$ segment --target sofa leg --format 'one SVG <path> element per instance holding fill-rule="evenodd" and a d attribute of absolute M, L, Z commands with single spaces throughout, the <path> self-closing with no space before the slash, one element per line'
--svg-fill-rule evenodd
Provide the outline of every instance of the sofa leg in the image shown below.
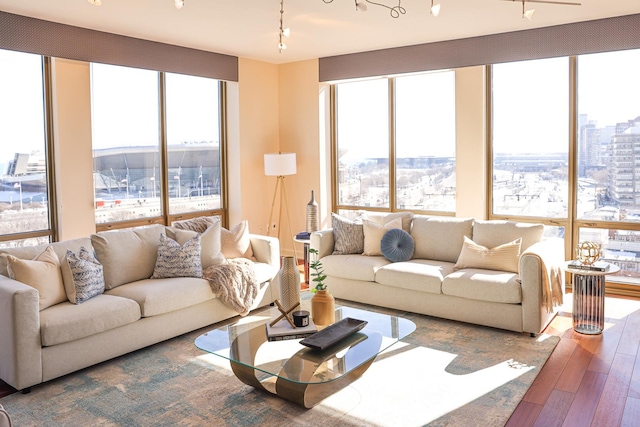
<path fill-rule="evenodd" d="M 31 392 L 31 387 L 27 387 L 27 388 L 21 390 L 20 392 L 23 394 L 27 394 Z"/>
<path fill-rule="evenodd" d="M 535 338 L 536 336 L 536 334 L 532 332 L 531 331 L 530 336 L 531 338 Z"/>

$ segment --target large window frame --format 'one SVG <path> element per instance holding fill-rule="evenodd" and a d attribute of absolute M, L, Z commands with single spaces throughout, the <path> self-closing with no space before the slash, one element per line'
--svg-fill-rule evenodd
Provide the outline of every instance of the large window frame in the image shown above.
<path fill-rule="evenodd" d="M 35 230 L 6 234 L 0 234 L 0 246 L 30 246 L 35 244 L 50 243 L 58 240 L 57 221 L 57 204 L 55 188 L 55 172 L 53 126 L 53 104 L 52 83 L 51 58 L 46 56 L 40 56 L 42 67 L 42 89 L 44 140 L 44 155 L 46 164 L 45 171 L 47 195 L 47 217 L 48 227 L 44 229 Z"/>
<path fill-rule="evenodd" d="M 157 112 L 159 120 L 159 135 L 158 146 L 160 157 L 158 176 L 161 183 L 158 190 L 160 198 L 160 214 L 137 219 L 127 219 L 119 221 L 112 221 L 100 223 L 96 222 L 96 230 L 101 231 L 157 224 L 170 225 L 172 222 L 201 216 L 219 216 L 226 225 L 228 203 L 226 155 L 227 135 L 226 113 L 227 99 L 226 82 L 218 79 L 218 100 L 219 146 L 218 152 L 220 168 L 220 206 L 215 208 L 172 213 L 170 207 L 171 186 L 170 181 L 172 177 L 169 165 L 169 144 L 167 134 L 167 115 L 166 72 L 156 71 L 158 75 L 158 103 Z"/>

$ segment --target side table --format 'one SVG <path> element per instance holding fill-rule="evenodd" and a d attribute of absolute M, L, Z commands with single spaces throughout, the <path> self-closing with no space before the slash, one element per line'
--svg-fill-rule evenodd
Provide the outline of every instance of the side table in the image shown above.
<path fill-rule="evenodd" d="M 604 317 L 605 289 L 606 275 L 617 273 L 621 269 L 613 264 L 608 264 L 608 269 L 605 271 L 599 271 L 576 268 L 571 268 L 570 261 L 565 264 L 566 271 L 572 274 L 573 310 L 573 329 L 579 333 L 592 335 L 601 334 L 604 328 Z"/>
<path fill-rule="evenodd" d="M 303 243 L 304 247 L 303 255 L 304 261 L 304 276 L 305 282 L 308 286 L 309 282 L 309 261 L 310 263 L 309 257 L 310 239 L 301 239 L 296 237 L 295 236 L 294 241 L 299 243 Z"/>

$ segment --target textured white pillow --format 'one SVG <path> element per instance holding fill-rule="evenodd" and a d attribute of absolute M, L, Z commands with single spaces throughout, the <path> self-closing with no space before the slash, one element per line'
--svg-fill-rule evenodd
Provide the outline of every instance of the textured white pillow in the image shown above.
<path fill-rule="evenodd" d="M 61 265 L 61 271 L 67 296 L 70 302 L 74 304 L 79 304 L 95 296 L 102 294 L 105 288 L 104 280 L 103 267 L 95 258 L 92 252 L 81 246 L 77 254 L 68 249 Z"/>
<path fill-rule="evenodd" d="M 222 254 L 227 258 L 240 258 L 255 259 L 252 252 L 249 229 L 249 225 L 247 220 L 243 220 L 231 229 L 221 228 L 221 234 Z"/>
<path fill-rule="evenodd" d="M 397 212 L 389 213 L 369 212 L 365 212 L 362 217 L 379 224 L 383 225 L 389 222 L 398 218 L 402 219 L 402 229 L 409 233 L 411 230 L 411 226 L 414 214 L 410 212 Z"/>
<path fill-rule="evenodd" d="M 184 245 L 180 245 L 179 243 L 163 234 L 159 236 L 160 238 L 156 263 L 151 279 L 169 278 L 178 277 L 195 277 L 199 278 L 203 277 L 203 272 L 201 260 L 201 239 L 199 234 L 187 241 Z"/>
<path fill-rule="evenodd" d="M 363 218 L 364 246 L 363 255 L 372 256 L 382 256 L 381 245 L 381 241 L 386 231 L 393 228 L 402 229 L 402 218 L 397 218 L 390 221 L 383 225 L 377 223 Z"/>
<path fill-rule="evenodd" d="M 67 297 L 64 287 L 60 267 L 59 258 L 51 246 L 47 246 L 47 248 L 33 260 L 25 260 L 17 258 L 11 255 L 6 255 L 9 277 L 32 287 L 38 291 L 39 295 L 39 309 L 41 310 L 62 302 L 67 301 Z"/>
<path fill-rule="evenodd" d="M 457 262 L 454 267 L 455 270 L 466 268 L 476 268 L 511 272 L 518 273 L 518 267 L 520 251 L 522 239 L 519 238 L 513 241 L 490 249 L 476 243 L 465 236 L 461 252 Z"/>

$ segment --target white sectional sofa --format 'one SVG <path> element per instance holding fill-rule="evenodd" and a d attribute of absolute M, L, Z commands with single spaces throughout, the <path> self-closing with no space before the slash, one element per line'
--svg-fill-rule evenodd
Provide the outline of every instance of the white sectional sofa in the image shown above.
<path fill-rule="evenodd" d="M 335 242 L 346 237 L 335 232 L 336 221 L 343 221 L 334 214 L 333 228 L 312 233 L 310 247 L 317 250 L 327 276 L 325 281 L 333 297 L 509 330 L 539 334 L 552 319 L 564 292 L 564 276 L 560 269 L 564 258 L 563 239 L 542 239 L 544 226 L 540 224 L 528 224 L 505 221 L 476 221 L 470 218 L 466 219 L 399 214 L 379 215 L 372 220 L 378 224 L 389 224 L 392 218 L 403 217 L 403 227 L 411 236 L 415 248 L 410 260 L 394 263 L 380 255 L 362 255 L 356 248 L 353 253 L 344 253 L 345 242 Z M 465 237 L 488 249 L 521 239 L 519 252 L 511 263 L 513 271 L 501 271 L 490 265 L 488 269 L 476 262 L 461 262 L 461 251 L 472 246 L 465 241 Z M 351 235 L 346 240 L 359 235 L 358 224 L 349 224 Z M 364 251 L 371 253 L 371 241 L 367 243 L 366 226 L 364 232 Z M 338 245 L 342 253 L 333 253 Z"/>
<path fill-rule="evenodd" d="M 171 232 L 168 227 L 157 226 L 100 233 L 88 237 L 41 246 L 3 249 L 0 259 L 0 379 L 17 389 L 25 391 L 32 386 L 141 348 L 238 315 L 238 312 L 228 307 L 213 293 L 209 282 L 205 278 L 179 277 L 151 279 L 157 258 L 159 235 Z M 44 251 L 50 245 L 60 260 L 64 259 L 67 250 L 76 251 L 83 247 L 95 250 L 96 257 L 104 269 L 105 291 L 79 304 L 63 301 L 42 309 L 39 293 L 35 288 L 8 277 L 6 253 L 24 260 L 32 260 Z M 279 244 L 277 238 L 246 234 L 253 255 L 255 271 L 260 287 L 252 308 L 269 304 L 280 295 L 277 281 L 271 282 L 280 267 Z M 202 258 L 203 266 L 207 264 L 203 237 Z M 220 238 L 217 234 L 215 241 L 219 252 Z"/>

